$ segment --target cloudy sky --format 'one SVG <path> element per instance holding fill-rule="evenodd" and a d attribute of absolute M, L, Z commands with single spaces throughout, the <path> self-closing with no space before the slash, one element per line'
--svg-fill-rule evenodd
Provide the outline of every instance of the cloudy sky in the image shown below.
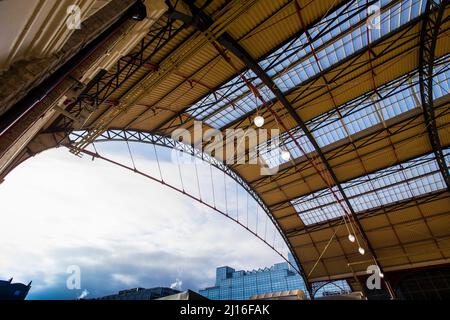
<path fill-rule="evenodd" d="M 143 177 L 102 161 L 93 161 L 86 157 L 79 159 L 63 148 L 45 152 L 26 162 L 12 172 L 0 186 L 0 213 L 1 217 L 0 248 L 0 280 L 14 277 L 15 281 L 27 283 L 32 280 L 33 284 L 28 299 L 75 299 L 86 289 L 90 298 L 114 293 L 120 290 L 133 287 L 169 286 L 178 281 L 182 288 L 195 290 L 213 285 L 216 266 L 229 265 L 237 269 L 250 269 L 268 266 L 281 260 L 279 256 L 264 244 L 230 220 L 176 192 L 162 186 Z M 79 266 L 81 270 L 81 290 L 68 290 L 66 284 L 68 267 L 73 265 Z M 109 147 L 120 156 L 120 148 Z M 143 156 L 138 159 L 144 165 L 147 160 Z"/>

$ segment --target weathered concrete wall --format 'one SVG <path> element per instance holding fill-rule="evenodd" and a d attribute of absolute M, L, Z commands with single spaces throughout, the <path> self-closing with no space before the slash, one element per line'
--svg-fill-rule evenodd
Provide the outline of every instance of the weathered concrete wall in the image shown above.
<path fill-rule="evenodd" d="M 137 22 L 130 19 L 125 22 L 105 41 L 98 46 L 92 54 L 88 57 L 67 77 L 41 101 L 28 112 L 16 123 L 3 134 L 0 137 L 0 177 L 4 177 L 5 172 L 9 172 L 14 165 L 22 156 L 24 151 L 33 139 L 57 113 L 53 108 L 63 96 L 73 88 L 83 76 L 104 54 L 115 43 L 134 26 Z M 125 10 L 129 7 L 122 6 L 125 3 L 133 4 L 134 0 L 118 0 L 113 2 L 87 21 L 85 26 L 81 31 L 74 34 L 68 42 L 65 47 L 67 51 L 59 53 L 69 58 L 76 52 L 104 31 L 116 21 L 123 12 L 117 8 Z M 24 77 L 31 82 L 35 82 L 34 77 L 24 75 L 25 70 L 21 68 L 20 75 L 16 74 L 11 77 L 16 79 L 10 90 L 16 89 L 16 92 L 26 93 L 29 89 L 29 82 L 26 87 L 22 83 Z M 39 73 L 42 76 L 50 73 L 55 69 L 54 64 L 58 62 L 62 64 L 61 58 L 55 58 L 51 68 L 48 64 L 46 70 Z M 39 72 L 39 67 L 35 66 L 30 69 L 26 69 L 26 72 Z M 12 96 L 10 100 L 15 101 L 21 98 Z M 114 6 L 116 2 L 121 3 L 121 6 Z M 5 86 L 2 90 L 9 90 Z M 2 86 L 7 84 L 1 83 Z"/>
<path fill-rule="evenodd" d="M 18 101 L 32 88 L 36 86 L 72 57 L 75 53 L 79 51 L 109 26 L 135 2 L 135 0 L 113 0 L 95 14 L 82 23 L 82 29 L 77 30 L 73 33 L 59 52 L 54 53 L 47 57 L 34 58 L 30 58 L 13 63 L 7 71 L 3 72 L 0 76 L 0 116 Z"/>

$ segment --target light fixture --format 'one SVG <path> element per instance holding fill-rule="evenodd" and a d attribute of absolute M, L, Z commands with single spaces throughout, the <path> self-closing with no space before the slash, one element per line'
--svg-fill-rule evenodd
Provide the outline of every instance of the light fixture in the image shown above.
<path fill-rule="evenodd" d="M 291 157 L 291 155 L 289 151 L 285 149 L 282 149 L 281 152 L 281 158 L 285 161 L 289 161 Z"/>
<path fill-rule="evenodd" d="M 364 248 L 360 247 L 359 248 L 358 250 L 361 255 L 364 255 L 365 253 L 365 252 Z"/>
<path fill-rule="evenodd" d="M 379 273 L 379 277 L 382 278 L 384 278 L 384 274 L 380 271 Z"/>
<path fill-rule="evenodd" d="M 356 241 L 354 240 L 356 240 L 354 235 L 350 234 L 348 236 L 349 241 L 353 243 Z"/>
<path fill-rule="evenodd" d="M 254 118 L 254 122 L 255 126 L 259 128 L 263 126 L 265 122 L 264 118 L 261 116 L 259 115 Z"/>
<path fill-rule="evenodd" d="M 143 21 L 147 16 L 147 9 L 145 5 L 142 1 L 137 1 L 132 9 L 132 19 L 136 21 Z"/>

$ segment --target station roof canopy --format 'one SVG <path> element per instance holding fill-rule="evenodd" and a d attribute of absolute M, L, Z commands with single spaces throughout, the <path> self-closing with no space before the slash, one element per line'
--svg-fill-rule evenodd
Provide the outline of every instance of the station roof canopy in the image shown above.
<path fill-rule="evenodd" d="M 131 72 L 112 67 L 86 94 L 97 106 L 81 129 L 99 132 L 107 129 L 149 132 L 170 136 L 178 128 L 193 130 L 195 120 L 203 121 L 205 127 L 221 130 L 255 128 L 254 119 L 259 115 L 265 119 L 264 128 L 281 130 L 281 154 L 260 148 L 260 161 L 270 168 L 279 168 L 273 175 L 262 176 L 258 166 L 245 163 L 231 165 L 251 186 L 268 205 L 309 280 L 337 279 L 364 272 L 368 265 L 378 264 L 387 271 L 449 262 L 450 257 L 450 202 L 448 165 L 450 161 L 450 70 L 449 1 L 438 2 L 419 0 L 370 1 L 310 0 L 188 1 L 165 1 L 169 9 L 152 26 L 148 34 L 121 63 L 137 67 Z M 65 120 L 60 116 L 48 123 L 47 130 L 55 132 L 67 130 Z M 366 254 L 360 255 L 357 242 L 348 241 L 348 234 L 354 234 Z"/>

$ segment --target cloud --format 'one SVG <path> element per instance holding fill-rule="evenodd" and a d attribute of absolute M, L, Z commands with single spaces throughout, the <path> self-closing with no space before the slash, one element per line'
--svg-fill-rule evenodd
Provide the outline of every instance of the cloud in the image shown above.
<path fill-rule="evenodd" d="M 82 291 L 82 292 L 78 297 L 79 301 L 81 299 L 85 299 L 89 294 L 89 290 L 88 292 L 86 289 Z"/>
<path fill-rule="evenodd" d="M 180 290 L 181 292 L 183 283 L 180 279 L 177 278 L 174 283 L 171 284 L 170 287 L 172 289 Z"/>
<path fill-rule="evenodd" d="M 91 298 L 114 293 L 133 286 L 145 287 L 171 286 L 177 278 L 184 288 L 194 290 L 213 285 L 216 266 L 229 265 L 236 268 L 249 269 L 267 266 L 280 261 L 278 255 L 235 223 L 180 194 L 142 177 L 108 163 L 76 158 L 64 149 L 55 149 L 46 152 L 26 162 L 11 173 L 0 187 L 2 230 L 0 234 L 0 279 L 14 277 L 15 281 L 27 283 L 33 279 L 33 286 L 28 297 L 32 299 L 77 299 L 86 290 Z M 66 268 L 71 265 L 79 265 L 81 270 L 81 289 L 72 291 L 66 288 Z M 138 158 L 140 166 L 154 166 L 153 162 Z M 175 175 L 177 171 L 167 164 L 166 171 Z"/>
<path fill-rule="evenodd" d="M 114 280 L 126 286 L 131 286 L 136 285 L 137 281 L 137 278 L 131 275 L 125 274 L 113 274 L 112 277 Z"/>

